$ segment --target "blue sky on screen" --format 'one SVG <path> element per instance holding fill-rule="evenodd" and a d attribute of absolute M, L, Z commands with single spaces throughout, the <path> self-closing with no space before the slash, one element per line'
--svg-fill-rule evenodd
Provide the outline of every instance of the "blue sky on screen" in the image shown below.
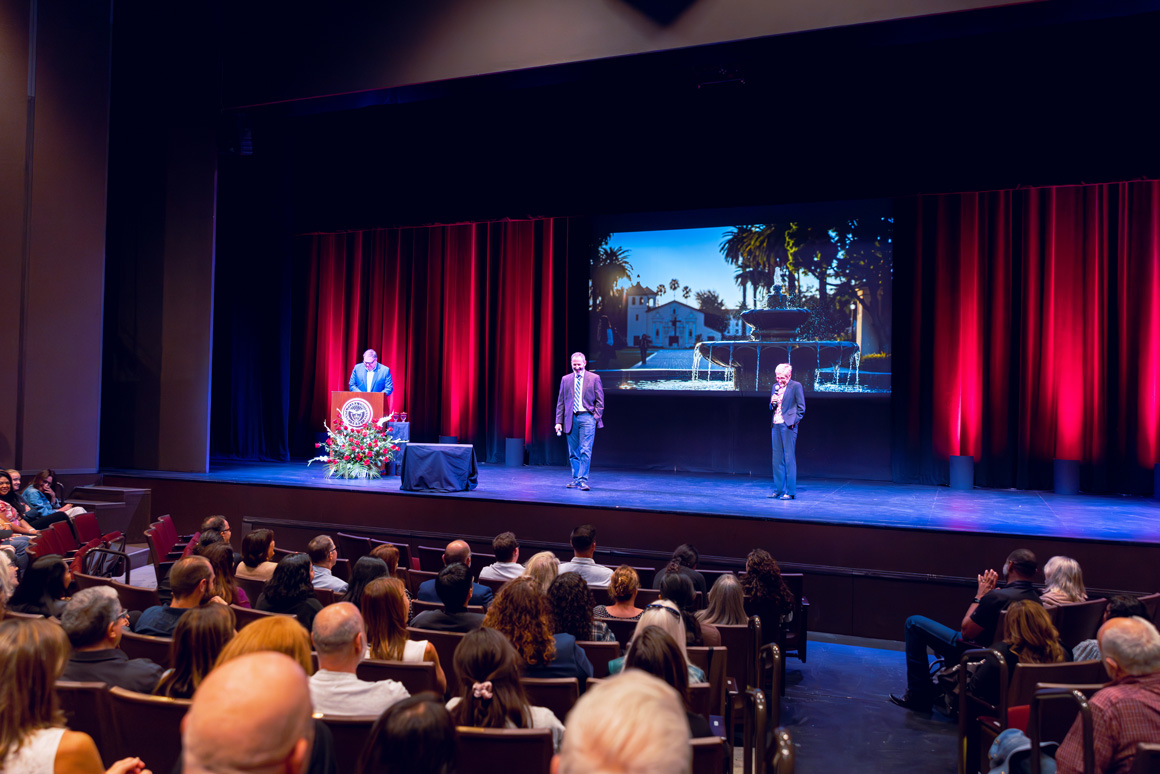
<path fill-rule="evenodd" d="M 735 308 L 741 302 L 741 291 L 732 278 L 736 269 L 726 262 L 718 247 L 730 227 L 719 226 L 707 228 L 614 233 L 609 242 L 609 247 L 623 247 L 629 251 L 628 261 L 633 267 L 631 283 L 622 280 L 617 289 L 639 282 L 646 287 L 654 288 L 663 283 L 667 286 L 670 280 L 675 278 L 692 289 L 693 293 L 703 290 L 715 290 L 723 300 L 727 308 Z M 679 289 L 675 296 L 671 291 L 659 299 L 659 303 L 681 298 Z M 692 306 L 696 306 L 695 295 L 687 301 Z"/>

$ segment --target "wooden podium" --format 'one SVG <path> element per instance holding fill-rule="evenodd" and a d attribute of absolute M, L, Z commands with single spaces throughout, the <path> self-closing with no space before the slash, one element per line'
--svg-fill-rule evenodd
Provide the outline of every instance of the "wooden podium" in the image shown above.
<path fill-rule="evenodd" d="M 378 420 L 389 411 L 389 398 L 383 393 L 332 391 L 329 419 L 332 428 L 340 418 L 345 425 L 357 428 Z"/>

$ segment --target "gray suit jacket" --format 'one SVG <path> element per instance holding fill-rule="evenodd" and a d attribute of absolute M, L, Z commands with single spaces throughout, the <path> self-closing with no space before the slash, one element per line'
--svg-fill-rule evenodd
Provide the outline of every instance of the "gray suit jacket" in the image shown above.
<path fill-rule="evenodd" d="M 604 394 L 601 380 L 598 374 L 585 370 L 584 375 L 584 384 L 582 390 L 582 403 L 585 409 L 593 415 L 597 428 L 603 428 L 602 417 L 604 405 Z M 571 433 L 573 413 L 572 406 L 575 377 L 574 373 L 569 373 L 562 377 L 556 410 L 556 423 L 563 425 L 565 433 Z"/>

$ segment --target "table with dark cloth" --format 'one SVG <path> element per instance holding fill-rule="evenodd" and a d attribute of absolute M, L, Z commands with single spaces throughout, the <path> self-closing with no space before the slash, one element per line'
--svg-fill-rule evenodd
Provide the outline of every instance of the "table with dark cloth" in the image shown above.
<path fill-rule="evenodd" d="M 388 476 L 398 475 L 401 468 L 402 455 L 405 451 L 410 435 L 410 422 L 393 421 L 387 423 L 387 429 L 397 441 L 400 448 L 400 452 L 395 462 L 388 462 L 384 467 L 384 474 Z"/>
<path fill-rule="evenodd" d="M 455 492 L 474 489 L 477 485 L 478 471 L 474 447 L 469 444 L 420 444 L 410 443 L 405 446 L 403 457 L 401 490 L 407 491 Z"/>

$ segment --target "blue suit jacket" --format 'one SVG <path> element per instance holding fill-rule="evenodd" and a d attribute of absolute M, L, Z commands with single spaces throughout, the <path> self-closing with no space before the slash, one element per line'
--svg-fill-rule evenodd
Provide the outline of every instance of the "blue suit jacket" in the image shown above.
<path fill-rule="evenodd" d="M 495 594 L 490 587 L 472 582 L 472 596 L 468 604 L 472 606 L 481 606 L 485 608 L 489 607 L 493 600 Z M 442 603 L 437 593 L 435 587 L 436 579 L 431 579 L 421 583 L 418 589 L 417 599 L 424 602 Z"/>
<path fill-rule="evenodd" d="M 348 391 L 363 392 L 382 392 L 389 396 L 393 391 L 393 382 L 389 368 L 380 362 L 373 372 L 368 371 L 361 362 L 354 367 L 348 382 Z M 372 378 L 371 383 L 367 383 L 369 374 Z"/>

